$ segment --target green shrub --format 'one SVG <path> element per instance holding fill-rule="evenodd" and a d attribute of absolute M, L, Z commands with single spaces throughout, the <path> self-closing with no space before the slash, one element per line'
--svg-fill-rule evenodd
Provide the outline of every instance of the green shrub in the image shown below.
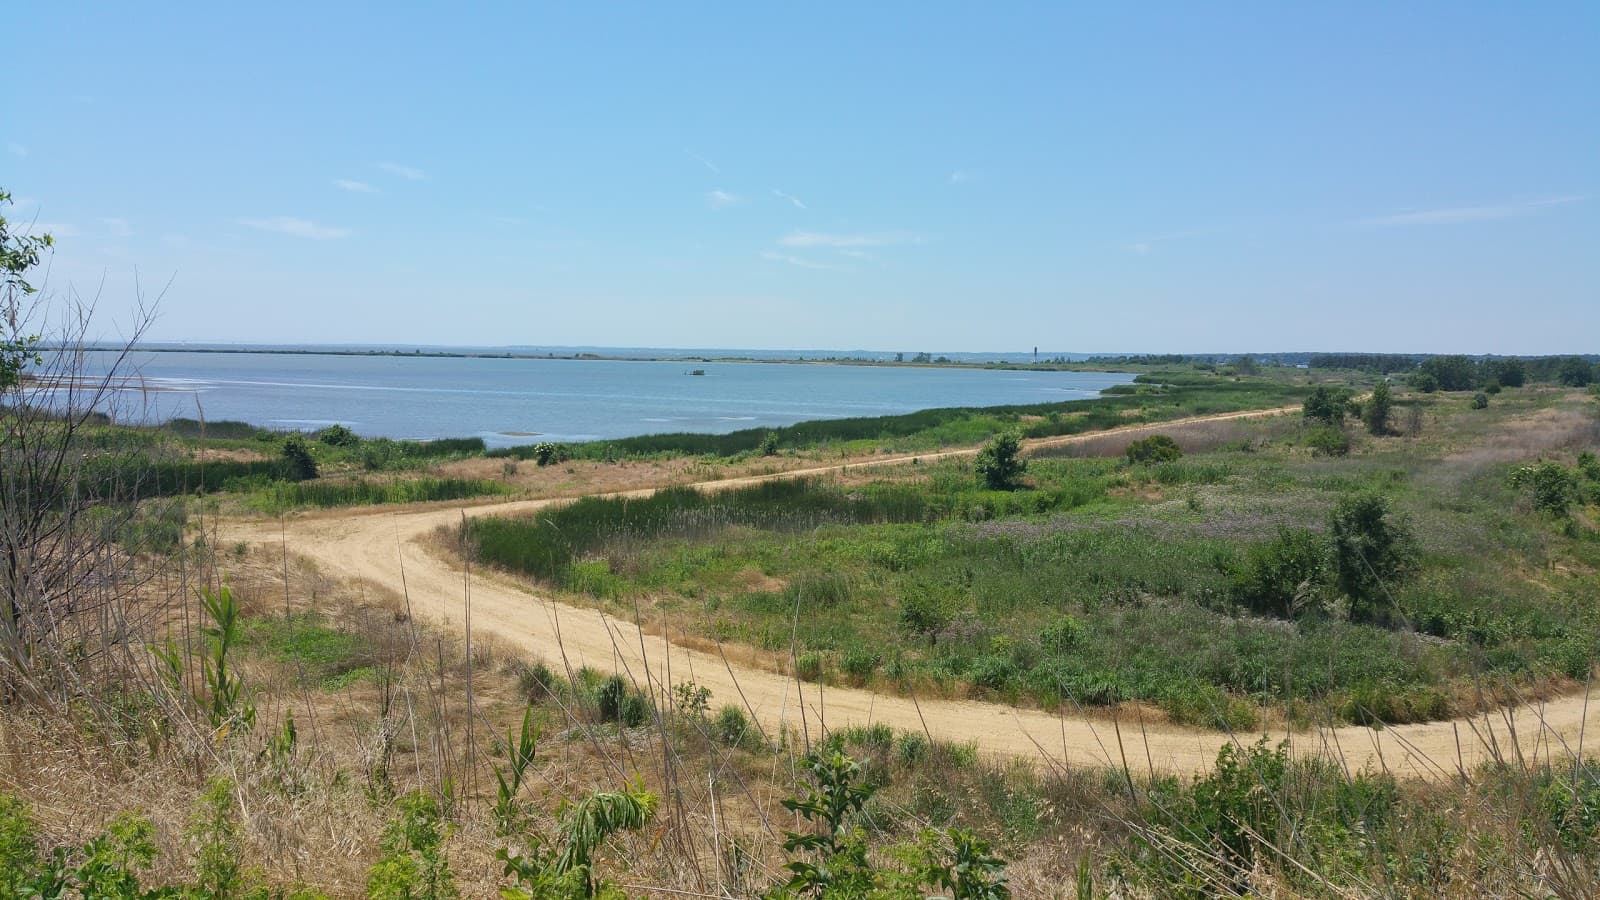
<path fill-rule="evenodd" d="M 809 651 L 798 655 L 796 662 L 796 674 L 798 678 L 804 681 L 816 682 L 821 680 L 824 667 L 824 658 L 819 652 Z"/>
<path fill-rule="evenodd" d="M 1383 436 L 1390 433 L 1390 420 L 1393 402 L 1391 389 L 1387 379 L 1381 379 L 1375 386 L 1367 404 L 1360 416 L 1369 433 L 1375 436 Z"/>
<path fill-rule="evenodd" d="M 840 659 L 840 669 L 853 683 L 860 684 L 868 680 L 882 662 L 882 655 L 863 646 L 857 645 L 847 649 Z"/>
<path fill-rule="evenodd" d="M 631 689 L 622 675 L 613 675 L 603 679 L 593 691 L 599 717 L 605 722 L 615 722 L 626 727 L 638 727 L 644 725 L 651 717 L 651 709 L 648 699 Z"/>
<path fill-rule="evenodd" d="M 1386 499 L 1376 494 L 1365 494 L 1341 499 L 1331 514 L 1330 527 L 1333 571 L 1337 587 L 1352 600 L 1351 616 L 1358 620 L 1379 620 L 1387 618 L 1393 603 L 1393 590 L 1399 581 L 1415 569 L 1420 557 L 1417 541 L 1408 524 L 1390 516 Z"/>
<path fill-rule="evenodd" d="M 564 445 L 551 442 L 539 442 L 532 446 L 529 453 L 539 467 L 543 467 L 567 461 L 570 457 L 570 453 Z"/>
<path fill-rule="evenodd" d="M 319 476 L 318 466 L 304 437 L 298 434 L 291 434 L 285 438 L 281 448 L 281 453 L 289 479 L 298 481 L 315 479 Z"/>
<path fill-rule="evenodd" d="M 759 733 L 751 724 L 743 709 L 735 704 L 726 704 L 720 708 L 710 724 L 710 730 L 714 739 L 723 744 L 733 747 L 747 747 L 759 740 Z"/>
<path fill-rule="evenodd" d="M 194 848 L 193 864 L 198 896 L 225 898 L 241 895 L 247 881 L 243 862 L 242 831 L 235 809 L 234 783 L 226 778 L 218 777 L 212 779 L 204 793 L 198 800 L 186 833 Z"/>
<path fill-rule="evenodd" d="M 1306 398 L 1303 404 L 1303 417 L 1329 426 L 1340 426 L 1350 410 L 1350 396 L 1348 390 L 1332 388 L 1326 385 L 1317 385 Z"/>
<path fill-rule="evenodd" d="M 925 735 L 913 732 L 906 732 L 899 737 L 895 746 L 895 753 L 897 761 L 903 766 L 909 767 L 921 764 L 930 757 L 930 743 Z"/>
<path fill-rule="evenodd" d="M 453 875 L 443 850 L 446 827 L 437 801 L 419 791 L 414 791 L 397 799 L 398 816 L 387 825 L 380 843 L 382 854 L 378 862 L 369 870 L 367 892 L 368 900 L 446 900 L 457 896 Z"/>
<path fill-rule="evenodd" d="M 1307 434 L 1306 441 L 1314 455 L 1333 456 L 1344 456 L 1350 452 L 1350 442 L 1348 436 L 1341 427 L 1326 425 L 1314 428 Z"/>
<path fill-rule="evenodd" d="M 1328 562 L 1328 545 L 1323 537 L 1307 529 L 1282 530 L 1272 541 L 1251 547 L 1233 575 L 1231 592 L 1235 601 L 1255 611 L 1283 618 L 1293 618 L 1303 611 L 1317 605 L 1319 588 L 1326 582 Z"/>
<path fill-rule="evenodd" d="M 341 447 L 351 447 L 358 446 L 362 440 L 355 433 L 345 426 L 340 424 L 333 424 L 317 432 L 313 436 L 315 440 L 328 446 Z"/>
<path fill-rule="evenodd" d="M 1046 626 L 1041 633 L 1041 644 L 1047 650 L 1056 654 L 1063 654 L 1079 646 L 1085 640 L 1086 630 L 1082 623 L 1071 615 L 1062 615 Z"/>
<path fill-rule="evenodd" d="M 1157 434 L 1132 442 L 1125 451 L 1128 461 L 1138 464 L 1148 464 L 1168 462 L 1181 458 L 1183 454 L 1181 449 L 1173 439 L 1166 435 Z"/>
<path fill-rule="evenodd" d="M 1510 474 L 1511 485 L 1531 495 L 1534 505 L 1538 510 L 1556 515 L 1564 515 L 1578 495 L 1578 482 L 1572 471 L 1554 461 L 1543 461 L 1519 467 Z"/>
<path fill-rule="evenodd" d="M 1486 409 L 1489 404 L 1489 395 L 1483 392 L 1479 392 L 1474 395 L 1471 401 L 1471 408 L 1477 410 Z"/>
<path fill-rule="evenodd" d="M 1010 657 L 1005 655 L 988 655 L 975 660 L 968 672 L 968 678 L 979 687 L 994 691 L 1003 691 L 1013 682 L 1017 674 L 1017 669 Z"/>
<path fill-rule="evenodd" d="M 1027 468 L 1027 463 L 1020 458 L 1020 436 L 1014 432 L 1004 432 L 997 435 L 981 449 L 976 459 L 975 468 L 981 483 L 990 490 L 1012 491 L 1021 486 L 1021 479 Z"/>

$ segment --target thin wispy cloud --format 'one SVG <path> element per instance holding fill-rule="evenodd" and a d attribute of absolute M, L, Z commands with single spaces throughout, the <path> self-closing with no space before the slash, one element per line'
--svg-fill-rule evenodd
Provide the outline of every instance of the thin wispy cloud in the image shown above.
<path fill-rule="evenodd" d="M 854 248 L 877 247 L 923 243 L 925 238 L 914 233 L 901 231 L 866 233 L 828 233 L 805 231 L 795 231 L 779 239 L 778 244 L 789 247 L 832 248 Z"/>
<path fill-rule="evenodd" d="M 365 182 L 341 178 L 332 180 L 334 185 L 344 191 L 358 193 L 379 193 L 379 190 L 373 186 Z"/>
<path fill-rule="evenodd" d="M 837 252 L 846 256 L 866 261 L 876 260 L 878 256 L 864 250 L 847 248 L 843 249 L 838 249 Z"/>
<path fill-rule="evenodd" d="M 970 182 L 976 178 L 976 175 L 968 172 L 958 170 L 950 173 L 949 178 L 949 183 L 953 185 L 958 185 Z"/>
<path fill-rule="evenodd" d="M 117 237 L 127 237 L 133 235 L 133 230 L 129 222 L 125 219 L 114 217 L 103 217 L 98 220 L 111 234 Z"/>
<path fill-rule="evenodd" d="M 21 144 L 14 141 L 7 142 L 7 149 L 11 154 L 20 158 L 27 157 L 29 153 L 28 148 Z"/>
<path fill-rule="evenodd" d="M 706 192 L 706 202 L 712 209 L 723 209 L 742 203 L 742 198 L 737 195 L 719 189 Z"/>
<path fill-rule="evenodd" d="M 702 165 L 714 174 L 721 174 L 721 168 L 703 156 L 690 150 L 685 149 L 685 154 Z"/>
<path fill-rule="evenodd" d="M 804 210 L 808 208 L 800 199 L 793 195 L 776 188 L 772 190 L 772 195 L 789 202 L 796 208 Z"/>
<path fill-rule="evenodd" d="M 771 261 L 780 262 L 797 267 L 816 270 L 840 270 L 840 267 L 793 255 L 769 251 L 765 251 L 761 254 L 762 258 Z"/>
<path fill-rule="evenodd" d="M 1391 214 L 1358 220 L 1357 224 L 1373 226 L 1445 225 L 1492 221 L 1535 214 L 1550 208 L 1578 202 L 1584 198 L 1577 195 L 1569 195 L 1486 205 L 1404 210 Z"/>
<path fill-rule="evenodd" d="M 1160 244 L 1212 234 L 1216 232 L 1218 228 L 1198 228 L 1152 235 L 1139 238 L 1122 244 L 1123 249 L 1141 255 L 1148 255 Z"/>
<path fill-rule="evenodd" d="M 427 175 L 423 170 L 407 165 L 391 162 L 381 162 L 377 164 L 377 168 L 390 174 L 406 180 L 417 181 L 426 179 Z"/>
<path fill-rule="evenodd" d="M 234 220 L 239 224 L 255 229 L 314 240 L 329 240 L 347 237 L 351 232 L 344 228 L 329 226 L 298 218 L 286 216 L 263 218 L 242 218 Z"/>

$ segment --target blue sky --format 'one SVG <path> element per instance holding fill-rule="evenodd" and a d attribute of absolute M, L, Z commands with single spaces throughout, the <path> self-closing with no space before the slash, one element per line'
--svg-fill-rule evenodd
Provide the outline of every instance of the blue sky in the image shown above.
<path fill-rule="evenodd" d="M 21 199 L 8 216 L 49 228 L 59 240 L 50 286 L 102 291 L 103 309 L 125 308 L 136 283 L 165 294 L 152 338 L 237 341 L 857 348 L 954 350 L 1193 351 L 1328 349 L 1532 353 L 1600 350 L 1600 3 L 1536 4 L 561 4 L 27 4 L 8 12 L 8 90 L 0 105 L 0 184 Z"/>

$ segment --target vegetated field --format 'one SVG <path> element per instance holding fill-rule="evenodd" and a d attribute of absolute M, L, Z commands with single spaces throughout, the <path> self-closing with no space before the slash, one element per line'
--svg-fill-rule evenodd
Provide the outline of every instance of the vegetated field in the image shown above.
<path fill-rule="evenodd" d="M 1121 452 L 1130 437 L 1110 437 L 1034 456 L 1022 491 L 981 490 L 966 459 L 705 494 L 683 488 L 640 499 L 590 499 L 521 519 L 478 519 L 467 524 L 479 559 L 632 610 L 636 600 L 677 627 L 770 650 L 804 678 L 985 697 L 1052 708 L 1144 701 L 1183 723 L 1247 728 L 1266 716 L 1296 721 L 1406 722 L 1441 718 L 1477 708 L 1483 695 L 1537 692 L 1588 674 L 1600 632 L 1600 540 L 1595 531 L 1600 468 L 1570 468 L 1580 451 L 1600 446 L 1595 401 L 1577 392 L 1532 387 L 1503 393 L 1488 409 L 1473 409 L 1462 394 L 1403 397 L 1394 423 L 1409 434 L 1372 437 L 1349 425 L 1353 447 L 1347 456 L 1322 456 L 1307 445 L 1316 429 L 1293 416 L 1173 429 L 1185 457 L 1158 464 L 1130 464 Z M 1341 578 L 1329 525 L 1340 503 L 1376 495 L 1413 560 L 1364 590 Z M 1566 512 L 1552 513 L 1514 471 L 1542 458 L 1565 463 L 1573 500 Z"/>

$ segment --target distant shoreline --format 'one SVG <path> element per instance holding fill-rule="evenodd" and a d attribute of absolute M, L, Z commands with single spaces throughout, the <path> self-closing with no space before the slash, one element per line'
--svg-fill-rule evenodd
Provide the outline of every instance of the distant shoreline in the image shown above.
<path fill-rule="evenodd" d="M 134 352 L 382 358 L 427 359 L 543 360 L 754 364 L 827 365 L 902 368 L 938 368 L 1125 373 L 1136 371 L 1134 367 L 1084 360 L 1077 361 L 1019 362 L 1003 360 L 958 360 L 946 358 L 924 361 L 877 360 L 858 357 L 796 358 L 762 358 L 747 356 L 639 356 L 580 352 L 571 354 L 433 350 L 305 348 L 203 347 L 138 346 Z M 123 348 L 95 347 L 92 352 L 118 352 Z"/>

